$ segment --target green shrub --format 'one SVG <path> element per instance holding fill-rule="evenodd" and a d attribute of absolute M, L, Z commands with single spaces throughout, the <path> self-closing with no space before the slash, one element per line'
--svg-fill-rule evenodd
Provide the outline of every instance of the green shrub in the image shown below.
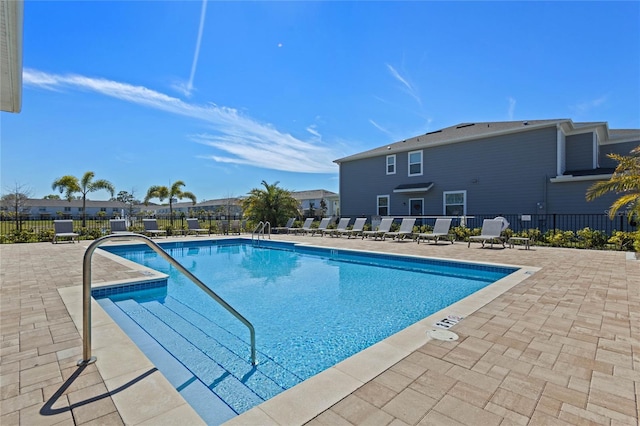
<path fill-rule="evenodd" d="M 579 239 L 583 244 L 584 248 L 592 249 L 590 248 L 600 249 L 605 248 L 607 243 L 607 236 L 603 231 L 593 230 L 588 227 L 577 231 L 577 235 Z"/>
<path fill-rule="evenodd" d="M 469 228 L 462 226 L 458 226 L 450 228 L 450 233 L 454 235 L 455 239 L 456 240 L 461 241 L 465 241 L 471 234 L 472 236 L 472 230 Z M 478 234 L 475 235 L 479 235 L 479 227 L 478 230 Z"/>
<path fill-rule="evenodd" d="M 544 241 L 552 246 L 557 247 L 570 247 L 575 240 L 575 235 L 573 231 L 564 231 L 557 229 L 547 231 L 544 235 Z"/>
<path fill-rule="evenodd" d="M 632 232 L 614 231 L 613 235 L 608 239 L 608 243 L 615 245 L 617 250 L 626 251 L 630 251 L 634 250 L 634 245 L 636 241 L 640 241 L 640 234 L 638 231 Z M 635 251 L 639 251 L 636 247 Z"/>

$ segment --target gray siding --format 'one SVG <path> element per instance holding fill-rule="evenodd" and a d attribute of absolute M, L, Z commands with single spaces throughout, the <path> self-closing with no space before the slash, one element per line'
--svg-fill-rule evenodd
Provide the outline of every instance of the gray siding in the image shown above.
<path fill-rule="evenodd" d="M 544 129 L 423 149 L 423 176 L 407 177 L 407 153 L 414 150 L 409 145 L 404 152 L 391 151 L 387 154 L 396 154 L 396 175 L 386 175 L 386 154 L 380 157 L 344 162 L 340 166 L 341 215 L 373 215 L 376 211 L 376 196 L 389 194 L 390 198 L 390 215 L 400 216 L 409 214 L 409 198 L 424 198 L 424 215 L 443 215 L 443 191 L 467 190 L 467 215 L 490 213 L 536 213 L 536 203 L 544 200 L 546 182 L 556 174 L 556 127 Z M 401 184 L 433 182 L 434 186 L 427 194 L 405 193 L 394 193 L 393 189 Z"/>
<path fill-rule="evenodd" d="M 629 155 L 631 150 L 640 145 L 640 141 L 636 141 L 632 142 L 628 142 L 615 144 L 609 144 L 599 147 L 599 166 L 605 168 L 614 168 L 617 166 L 617 162 L 607 157 L 607 154 L 614 153 L 626 156 Z"/>
<path fill-rule="evenodd" d="M 548 184 L 547 208 L 548 212 L 562 214 L 604 214 L 615 200 L 619 196 L 613 193 L 606 194 L 590 202 L 586 202 L 586 195 L 587 189 L 597 181 L 576 181 L 572 182 L 557 182 Z"/>
<path fill-rule="evenodd" d="M 566 137 L 566 171 L 571 171 L 588 170 L 593 169 L 593 160 L 594 156 L 593 147 L 593 133 L 585 133 Z"/>

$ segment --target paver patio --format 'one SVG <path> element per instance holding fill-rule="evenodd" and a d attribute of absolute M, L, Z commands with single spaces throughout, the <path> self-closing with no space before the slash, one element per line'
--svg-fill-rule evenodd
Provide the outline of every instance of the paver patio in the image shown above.
<path fill-rule="evenodd" d="M 381 373 L 319 409 L 304 421 L 311 425 L 370 424 L 380 425 L 429 424 L 465 425 L 556 424 L 638 425 L 640 406 L 640 261 L 628 253 L 533 247 L 529 250 L 472 247 L 465 244 L 437 245 L 353 239 L 274 235 L 272 239 L 286 239 L 318 245 L 526 266 L 537 272 L 470 314 L 451 329 L 461 338 L 452 342 L 431 340 Z M 177 393 L 167 389 L 162 375 L 149 363 L 141 361 L 130 372 L 118 374 L 124 366 L 110 361 L 107 352 L 137 351 L 129 341 L 121 346 L 99 348 L 98 362 L 79 369 L 75 364 L 82 356 L 82 335 L 77 324 L 77 312 L 65 304 L 61 294 L 78 291 L 82 283 L 82 258 L 90 240 L 75 244 L 34 244 L 0 245 L 1 310 L 0 317 L 0 424 L 5 425 L 86 424 L 190 424 L 193 413 Z M 140 278 L 140 272 L 96 253 L 93 262 L 93 282 Z M 231 421 L 236 424 L 287 424 L 282 413 L 270 413 L 268 405 L 257 407 Z M 114 335 L 119 332 L 96 312 L 96 341 L 105 330 Z"/>

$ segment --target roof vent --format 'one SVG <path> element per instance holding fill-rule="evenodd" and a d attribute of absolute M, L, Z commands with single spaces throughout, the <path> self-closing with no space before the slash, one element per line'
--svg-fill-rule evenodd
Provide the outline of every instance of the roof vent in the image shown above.
<path fill-rule="evenodd" d="M 429 132 L 424 135 L 429 135 L 433 134 L 440 133 L 443 131 L 441 130 L 437 130 L 435 131 Z"/>
<path fill-rule="evenodd" d="M 530 124 L 529 123 L 528 121 L 524 121 L 523 124 L 524 125 L 526 126 Z"/>
<path fill-rule="evenodd" d="M 467 127 L 473 126 L 476 124 L 474 123 L 468 123 L 470 124 L 465 124 L 455 127 L 458 129 L 464 128 Z"/>

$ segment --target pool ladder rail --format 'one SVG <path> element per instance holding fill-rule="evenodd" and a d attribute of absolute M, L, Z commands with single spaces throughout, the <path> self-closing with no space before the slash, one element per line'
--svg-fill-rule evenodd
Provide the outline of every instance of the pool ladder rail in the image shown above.
<path fill-rule="evenodd" d="M 266 229 L 266 233 L 271 240 L 270 235 L 271 231 L 270 222 L 268 221 L 262 222 L 264 221 L 260 221 L 253 232 L 252 233 L 252 240 L 253 242 L 255 236 L 259 242 L 261 235 L 264 240 L 265 236 L 265 227 Z"/>
<path fill-rule="evenodd" d="M 96 357 L 91 356 L 91 261 L 92 255 L 96 248 L 108 240 L 133 239 L 141 240 L 148 246 L 166 260 L 188 278 L 213 299 L 245 325 L 249 329 L 251 345 L 251 363 L 253 366 L 257 365 L 256 355 L 255 332 L 254 326 L 243 316 L 171 256 L 156 243 L 149 238 L 143 235 L 135 233 L 123 233 L 119 234 L 112 234 L 101 237 L 92 242 L 87 249 L 84 255 L 83 266 L 83 359 L 79 360 L 77 364 L 79 366 L 90 364 L 96 361 Z"/>

